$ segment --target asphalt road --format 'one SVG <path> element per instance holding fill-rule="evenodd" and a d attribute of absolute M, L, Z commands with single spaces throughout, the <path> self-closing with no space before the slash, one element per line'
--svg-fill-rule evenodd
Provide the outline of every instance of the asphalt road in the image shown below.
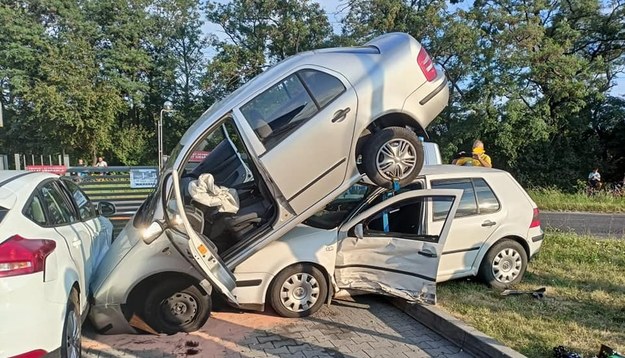
<path fill-rule="evenodd" d="M 549 228 L 558 229 L 567 232 L 571 231 L 580 234 L 607 238 L 609 237 L 625 239 L 625 214 L 609 214 L 566 212 L 541 212 L 541 222 L 543 228 Z"/>

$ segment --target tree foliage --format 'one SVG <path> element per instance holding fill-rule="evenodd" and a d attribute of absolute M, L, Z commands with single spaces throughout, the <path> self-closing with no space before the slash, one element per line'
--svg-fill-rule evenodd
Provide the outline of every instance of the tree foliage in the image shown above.
<path fill-rule="evenodd" d="M 155 163 L 156 151 L 155 125 L 165 100 L 172 100 L 176 112 L 164 114 L 165 147 L 170 151 L 184 131 L 205 108 L 277 62 L 299 52 L 334 45 L 359 45 L 379 34 L 395 31 L 408 32 L 423 43 L 450 81 L 451 97 L 449 106 L 429 128 L 433 139 L 438 142 L 446 159 L 460 149 L 467 150 L 475 138 L 484 140 L 496 166 L 510 171 L 526 185 L 571 187 L 596 164 L 610 177 L 620 180 L 625 172 L 625 99 L 611 95 L 617 74 L 622 74 L 625 62 L 625 2 L 621 0 L 453 0 L 352 0 L 340 3 L 344 10 L 340 33 L 334 33 L 324 9 L 313 0 L 242 0 L 197 2 L 192 0 L 74 0 L 0 0 L 0 84 L 5 123 L 1 139 L 6 152 L 39 153 L 63 150 L 75 156 L 91 157 L 103 153 L 112 157 L 109 163 L 136 164 Z M 207 24 L 218 30 L 207 34 Z"/>

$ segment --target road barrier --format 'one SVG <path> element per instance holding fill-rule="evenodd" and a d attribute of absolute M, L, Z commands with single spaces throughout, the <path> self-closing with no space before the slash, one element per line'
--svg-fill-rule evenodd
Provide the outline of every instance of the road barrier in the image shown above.
<path fill-rule="evenodd" d="M 114 239 L 116 237 L 147 197 L 154 189 L 158 176 L 158 167 L 144 166 L 131 167 L 123 166 L 112 166 L 103 168 L 87 167 L 67 167 L 67 173 L 83 190 L 93 202 L 104 201 L 114 203 L 117 212 L 110 218 L 114 226 Z"/>

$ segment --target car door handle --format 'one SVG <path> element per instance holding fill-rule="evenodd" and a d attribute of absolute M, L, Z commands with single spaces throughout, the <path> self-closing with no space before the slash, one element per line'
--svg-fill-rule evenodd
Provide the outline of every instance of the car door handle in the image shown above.
<path fill-rule="evenodd" d="M 336 111 L 332 120 L 332 123 L 335 123 L 343 120 L 350 111 L 351 109 L 352 108 L 348 107 L 347 108 Z"/>
<path fill-rule="evenodd" d="M 483 227 L 488 227 L 496 225 L 496 222 L 489 220 L 484 221 L 481 225 Z"/>
<path fill-rule="evenodd" d="M 74 240 L 73 239 L 72 244 L 74 247 L 78 247 L 82 245 L 82 244 L 81 240 Z"/>
<path fill-rule="evenodd" d="M 438 255 L 434 252 L 420 250 L 419 252 L 418 250 L 418 254 L 424 256 L 434 258 L 438 257 L 436 256 Z"/>

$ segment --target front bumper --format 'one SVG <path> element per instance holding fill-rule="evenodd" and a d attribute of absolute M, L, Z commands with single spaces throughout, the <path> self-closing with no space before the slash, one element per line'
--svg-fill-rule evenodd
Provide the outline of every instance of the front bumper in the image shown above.
<path fill-rule="evenodd" d="M 89 318 L 97 331 L 102 334 L 113 334 L 138 333 L 129 323 L 126 319 L 120 304 L 104 304 L 98 305 L 96 304 L 91 307 Z"/>

